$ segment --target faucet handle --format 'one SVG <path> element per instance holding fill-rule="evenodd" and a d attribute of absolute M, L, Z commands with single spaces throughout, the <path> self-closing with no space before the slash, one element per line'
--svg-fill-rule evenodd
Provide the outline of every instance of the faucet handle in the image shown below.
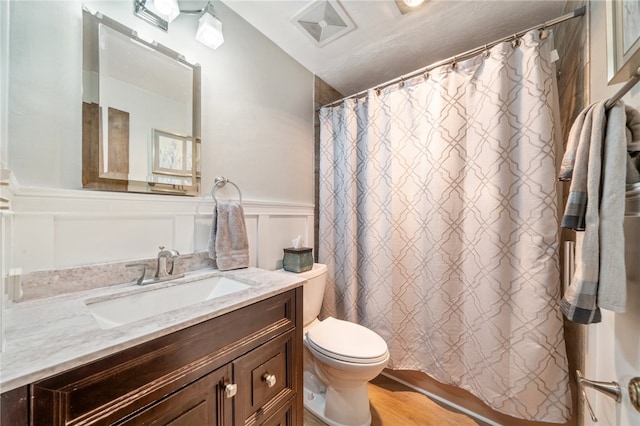
<path fill-rule="evenodd" d="M 126 264 L 125 267 L 142 267 L 142 272 L 140 276 L 136 279 L 136 284 L 141 285 L 142 285 L 143 282 L 145 277 L 148 266 L 146 263 L 133 263 L 129 264 Z"/>
<path fill-rule="evenodd" d="M 165 250 L 165 246 L 159 246 L 160 252 L 159 250 L 158 257 L 165 257 L 163 256 L 171 257 L 175 257 L 179 256 L 179 252 L 177 250 L 169 249 Z"/>

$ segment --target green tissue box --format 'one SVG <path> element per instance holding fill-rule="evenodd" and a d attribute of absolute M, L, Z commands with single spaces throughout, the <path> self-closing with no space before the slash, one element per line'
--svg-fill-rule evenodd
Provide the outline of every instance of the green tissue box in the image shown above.
<path fill-rule="evenodd" d="M 307 248 L 304 247 L 300 248 L 284 248 L 283 268 L 287 271 L 299 273 L 300 272 L 304 272 L 312 269 L 313 263 L 312 248 Z"/>

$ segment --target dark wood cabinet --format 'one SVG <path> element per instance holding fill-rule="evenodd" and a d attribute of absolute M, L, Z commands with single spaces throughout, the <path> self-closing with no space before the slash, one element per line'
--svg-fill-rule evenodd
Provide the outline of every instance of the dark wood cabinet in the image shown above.
<path fill-rule="evenodd" d="M 40 426 L 77 425 L 204 425 L 236 426 L 257 424 L 274 425 L 302 425 L 302 291 L 300 287 L 117 353 L 2 395 L 3 400 L 18 401 L 27 392 L 30 400 L 22 405 L 14 403 L 11 412 L 5 412 L 5 404 L 1 407 L 3 424 Z"/>
<path fill-rule="evenodd" d="M 28 425 L 28 386 L 23 386 L 13 390 L 5 392 L 0 395 L 0 425 Z"/>
<path fill-rule="evenodd" d="M 231 369 L 229 365 L 207 375 L 193 383 L 173 393 L 117 424 L 124 426 L 155 425 L 187 426 L 204 425 L 219 425 L 232 426 L 232 399 L 225 396 L 226 381 L 231 375 Z"/>
<path fill-rule="evenodd" d="M 281 408 L 272 416 L 261 422 L 256 423 L 257 425 L 264 426 L 293 426 L 297 424 L 302 424 L 302 414 L 299 419 L 297 416 L 296 405 L 292 402 Z"/>

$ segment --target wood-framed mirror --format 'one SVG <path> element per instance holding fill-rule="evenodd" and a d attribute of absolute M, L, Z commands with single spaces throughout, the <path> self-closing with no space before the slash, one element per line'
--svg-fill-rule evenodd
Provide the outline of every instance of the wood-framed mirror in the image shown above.
<path fill-rule="evenodd" d="M 136 32 L 106 16 L 83 9 L 83 87 L 82 104 L 83 188 L 100 190 L 154 193 L 197 196 L 200 192 L 200 85 L 201 71 L 199 65 L 190 63 L 180 54 L 162 45 L 139 38 Z"/>

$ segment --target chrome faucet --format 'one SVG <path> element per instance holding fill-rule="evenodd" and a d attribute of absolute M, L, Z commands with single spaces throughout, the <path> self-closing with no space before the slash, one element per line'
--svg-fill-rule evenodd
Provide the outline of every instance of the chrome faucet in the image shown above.
<path fill-rule="evenodd" d="M 124 265 L 127 267 L 141 267 L 141 273 L 136 280 L 136 284 L 143 285 L 180 278 L 184 276 L 184 274 L 174 274 L 176 258 L 181 254 L 176 250 L 167 250 L 161 245 L 157 258 L 157 268 L 153 277 L 149 278 L 145 278 L 147 269 L 151 267 L 147 262 L 139 262 Z M 167 262 L 170 258 L 170 266 L 167 270 Z M 192 256 L 182 256 L 182 258 L 188 258 Z"/>
<path fill-rule="evenodd" d="M 178 278 L 173 276 L 173 274 L 175 263 L 175 258 L 179 256 L 179 252 L 175 250 L 165 250 L 165 246 L 160 246 L 157 261 L 157 268 L 155 276 L 156 280 L 168 279 L 165 277 Z M 167 269 L 167 259 L 171 259 L 171 265 L 168 271 Z"/>

